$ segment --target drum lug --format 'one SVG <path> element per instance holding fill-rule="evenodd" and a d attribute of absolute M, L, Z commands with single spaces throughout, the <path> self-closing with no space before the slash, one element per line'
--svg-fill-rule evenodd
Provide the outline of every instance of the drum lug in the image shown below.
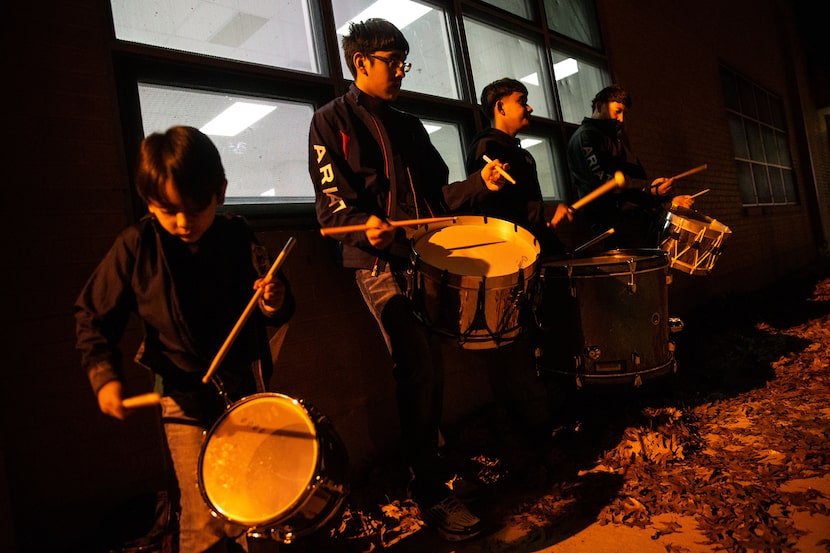
<path fill-rule="evenodd" d="M 684 323 L 680 318 L 670 317 L 668 321 L 668 326 L 671 333 L 676 333 L 682 331 L 684 328 Z"/>
<path fill-rule="evenodd" d="M 634 352 L 633 354 L 632 352 L 632 361 L 633 363 L 635 368 L 639 370 L 640 367 L 642 362 L 641 357 L 638 353 Z"/>
<path fill-rule="evenodd" d="M 642 386 L 642 380 L 640 375 L 638 374 L 635 379 L 634 382 L 634 386 L 638 388 L 641 386 Z"/>
<path fill-rule="evenodd" d="M 673 276 L 670 274 L 666 274 L 666 285 L 671 285 L 673 282 Z"/>
<path fill-rule="evenodd" d="M 637 290 L 637 286 L 635 277 L 636 269 L 636 261 L 632 259 L 628 260 L 630 276 L 629 274 L 629 279 L 628 286 L 630 294 L 636 294 Z"/>
<path fill-rule="evenodd" d="M 586 350 L 587 357 L 594 361 L 598 360 L 602 354 L 601 349 L 597 346 L 589 346 Z"/>

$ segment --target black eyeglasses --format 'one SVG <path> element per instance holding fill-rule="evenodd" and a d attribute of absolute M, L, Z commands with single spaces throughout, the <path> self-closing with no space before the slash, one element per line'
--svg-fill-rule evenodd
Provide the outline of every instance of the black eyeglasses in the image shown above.
<path fill-rule="evenodd" d="M 377 55 L 368 53 L 369 57 L 375 58 L 382 61 L 387 64 L 389 68 L 395 71 L 401 69 L 404 73 L 408 73 L 412 67 L 411 63 L 402 61 L 397 59 L 392 59 Z"/>

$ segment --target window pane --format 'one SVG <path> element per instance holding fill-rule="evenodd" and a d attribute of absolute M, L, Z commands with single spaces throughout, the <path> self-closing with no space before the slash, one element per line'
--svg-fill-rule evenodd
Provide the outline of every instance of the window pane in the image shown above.
<path fill-rule="evenodd" d="M 605 71 L 601 68 L 563 53 L 552 50 L 556 86 L 559 93 L 563 120 L 570 123 L 580 123 L 583 118 L 591 115 L 591 101 L 596 94 L 611 83 Z"/>
<path fill-rule="evenodd" d="M 549 90 L 550 81 L 540 46 L 519 36 L 480 23 L 465 17 L 464 22 L 470 53 L 472 73 L 474 77 L 474 83 L 477 99 L 487 84 L 501 78 L 508 77 L 522 81 L 528 88 L 529 102 L 533 108 L 535 115 L 547 118 L 554 118 L 553 102 Z"/>
<path fill-rule="evenodd" d="M 772 196 L 769 185 L 769 181 L 767 175 L 767 170 L 766 166 L 759 164 L 752 164 L 751 167 L 756 190 L 758 204 L 772 203 Z"/>
<path fill-rule="evenodd" d="M 738 78 L 738 90 L 740 98 L 741 110 L 744 115 L 757 120 L 757 106 L 754 91 L 754 87 L 744 79 Z"/>
<path fill-rule="evenodd" d="M 750 159 L 754 161 L 762 162 L 765 160 L 759 125 L 757 123 L 749 121 L 745 121 L 745 125 L 747 136 L 747 140 L 749 148 Z"/>
<path fill-rule="evenodd" d="M 737 162 L 736 167 L 738 186 L 742 203 L 752 205 L 758 203 L 753 182 L 752 172 L 749 163 L 743 162 Z"/>
<path fill-rule="evenodd" d="M 772 124 L 772 118 L 770 110 L 768 94 L 762 90 L 756 88 L 755 90 L 758 109 L 758 117 L 761 122 L 768 124 Z"/>
<path fill-rule="evenodd" d="M 777 150 L 779 154 L 782 165 L 787 165 L 785 166 L 790 167 L 792 163 L 790 155 L 789 146 L 786 134 L 779 132 L 775 133 L 776 137 L 777 146 Z"/>
<path fill-rule="evenodd" d="M 235 0 L 231 2 L 208 2 L 156 0 L 111 0 L 116 39 L 199 54 L 319 74 L 324 66 L 320 57 L 323 51 L 315 38 L 320 32 L 314 32 L 319 26 L 306 0 L 265 2 L 257 0 Z"/>
<path fill-rule="evenodd" d="M 749 153 L 746 135 L 742 118 L 731 114 L 729 114 L 728 121 L 734 149 L 735 157 L 746 159 L 749 159 Z"/>
<path fill-rule="evenodd" d="M 228 181 L 226 204 L 304 202 L 313 200 L 314 192 L 308 175 L 307 156 L 307 136 L 313 110 L 313 105 L 267 99 L 221 94 L 139 83 L 139 95 L 144 135 L 154 132 L 162 132 L 174 125 L 185 125 L 200 128 L 212 139 L 220 152 Z M 242 122 L 241 111 L 233 111 L 247 106 L 255 108 L 262 117 L 239 128 L 220 128 L 215 122 L 208 126 L 222 112 L 232 115 L 232 123 Z"/>
<path fill-rule="evenodd" d="M 339 0 L 332 2 L 343 74 L 348 79 L 353 78 L 343 59 L 342 37 L 348 34 L 349 23 L 354 21 L 359 22 L 375 17 L 387 19 L 399 28 L 409 43 L 410 51 L 407 60 L 412 63 L 412 68 L 404 80 L 403 87 L 407 90 L 448 98 L 459 99 L 459 89 L 453 51 L 448 31 L 447 18 L 442 10 L 423 3 L 410 0 Z"/>
<path fill-rule="evenodd" d="M 532 19 L 530 9 L 528 5 L 528 0 L 485 0 L 486 3 L 497 7 L 528 20 Z"/>
<path fill-rule="evenodd" d="M 554 31 L 596 48 L 601 46 L 596 14 L 593 1 L 577 0 L 545 0 L 544 5 L 548 26 Z"/>
<path fill-rule="evenodd" d="M 556 170 L 565 166 L 559 156 L 559 148 L 553 148 L 550 139 L 544 137 L 519 134 L 518 137 L 523 148 L 531 154 L 535 160 L 538 178 L 544 200 L 564 199 L 564 185 L 561 174 Z"/>
<path fill-rule="evenodd" d="M 464 165 L 464 155 L 459 127 L 455 123 L 422 119 L 421 121 L 428 133 L 432 143 L 439 152 L 449 169 L 449 182 L 453 182 L 464 180 L 466 176 Z"/>
<path fill-rule="evenodd" d="M 781 164 L 781 159 L 778 152 L 778 146 L 774 131 L 770 127 L 762 126 L 761 129 L 764 151 L 766 156 L 766 163 L 778 165 Z"/>
<path fill-rule="evenodd" d="M 786 199 L 786 195 L 784 190 L 783 179 L 780 168 L 768 167 L 769 182 L 773 201 L 776 203 L 785 203 Z"/>

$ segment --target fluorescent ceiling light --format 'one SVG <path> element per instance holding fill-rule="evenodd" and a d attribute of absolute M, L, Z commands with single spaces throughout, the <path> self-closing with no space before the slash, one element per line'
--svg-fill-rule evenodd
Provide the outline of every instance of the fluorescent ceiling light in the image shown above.
<path fill-rule="evenodd" d="M 534 86 L 539 86 L 538 72 L 534 72 L 524 77 L 520 78 L 520 82 L 521 81 Z"/>
<path fill-rule="evenodd" d="M 265 197 L 275 197 L 275 188 L 271 188 L 261 193 L 260 196 Z"/>
<path fill-rule="evenodd" d="M 438 131 L 442 128 L 441 126 L 428 124 L 423 125 L 428 134 L 431 134 Z"/>
<path fill-rule="evenodd" d="M 372 18 L 382 18 L 387 20 L 394 24 L 398 29 L 402 29 L 432 10 L 430 7 L 414 2 L 407 0 L 378 0 L 354 17 L 344 23 L 336 32 L 343 37 L 349 33 L 349 24 L 353 22 L 360 22 Z"/>
<path fill-rule="evenodd" d="M 199 129 L 207 135 L 220 136 L 234 136 L 255 123 L 276 109 L 276 106 L 271 106 L 263 104 L 258 104 L 242 102 L 236 102 L 205 125 Z"/>
<path fill-rule="evenodd" d="M 572 58 L 568 58 L 560 62 L 554 64 L 554 72 L 555 80 L 558 81 L 578 72 L 578 65 L 576 60 Z"/>
<path fill-rule="evenodd" d="M 536 145 L 541 143 L 542 141 L 538 139 L 525 138 L 520 140 L 520 144 L 522 148 L 527 149 L 528 149 Z"/>

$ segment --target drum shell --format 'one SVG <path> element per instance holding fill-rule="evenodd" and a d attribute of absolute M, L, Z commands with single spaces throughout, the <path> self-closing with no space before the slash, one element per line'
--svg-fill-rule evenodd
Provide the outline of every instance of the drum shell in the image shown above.
<path fill-rule="evenodd" d="M 692 275 L 705 276 L 710 274 L 715 264 L 725 247 L 726 242 L 731 235 L 731 229 L 727 226 L 712 218 L 691 209 L 674 207 L 666 214 L 663 230 L 664 238 L 659 246 L 669 254 L 669 265 L 673 268 Z"/>
<path fill-rule="evenodd" d="M 522 315 L 527 304 L 528 294 L 535 280 L 540 246 L 530 232 L 512 223 L 500 219 L 471 216 L 458 216 L 455 221 L 424 226 L 414 236 L 412 242 L 412 280 L 410 294 L 416 314 L 431 330 L 456 339 L 465 349 L 486 349 L 498 347 L 512 342 L 521 334 L 523 326 Z M 464 262 L 422 254 L 433 238 L 441 238 L 440 232 L 463 230 L 470 231 L 471 241 L 500 242 L 492 251 L 483 251 L 480 258 L 469 257 Z M 504 255 L 505 249 L 511 262 L 515 262 L 515 269 L 511 271 L 498 270 L 488 275 L 487 264 L 493 261 L 492 255 Z"/>
<path fill-rule="evenodd" d="M 259 393 L 244 398 L 230 406 L 219 418 L 206 436 L 199 459 L 199 483 L 202 496 L 215 514 L 227 521 L 254 530 L 266 530 L 269 535 L 285 543 L 319 529 L 337 513 L 349 491 L 348 478 L 349 465 L 346 450 L 330 421 L 309 404 L 278 393 Z"/>
<path fill-rule="evenodd" d="M 675 370 L 673 347 L 669 340 L 668 287 L 670 281 L 666 252 L 656 249 L 614 250 L 592 257 L 563 258 L 547 260 L 540 268 L 539 284 L 534 303 L 537 328 L 537 361 L 539 370 L 578 377 L 580 383 L 639 383 L 644 379 Z"/>

